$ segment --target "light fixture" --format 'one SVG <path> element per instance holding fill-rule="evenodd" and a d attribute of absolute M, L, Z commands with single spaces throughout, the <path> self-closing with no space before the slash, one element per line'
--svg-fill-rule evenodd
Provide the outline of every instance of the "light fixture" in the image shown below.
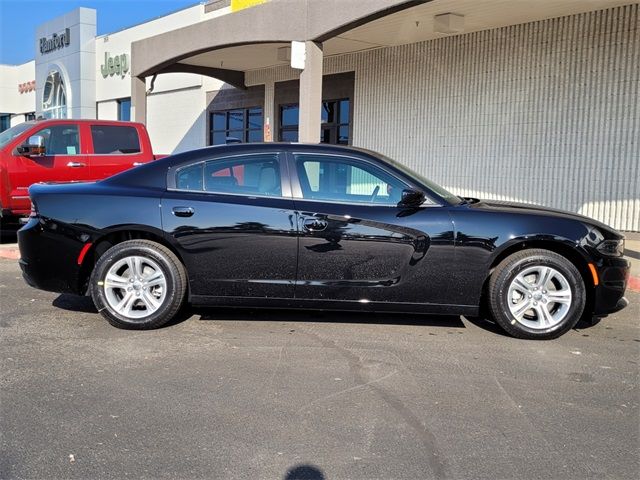
<path fill-rule="evenodd" d="M 462 15 L 451 13 L 447 13 L 434 16 L 434 31 L 438 33 L 446 34 L 461 33 L 464 31 L 464 16 Z"/>
<path fill-rule="evenodd" d="M 289 62 L 291 58 L 291 47 L 287 46 L 283 47 L 279 47 L 277 50 L 277 59 L 278 61 Z"/>

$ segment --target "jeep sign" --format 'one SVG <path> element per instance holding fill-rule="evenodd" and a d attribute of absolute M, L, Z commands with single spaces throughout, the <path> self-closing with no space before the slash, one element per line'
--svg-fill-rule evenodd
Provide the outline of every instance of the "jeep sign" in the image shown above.
<path fill-rule="evenodd" d="M 101 73 L 104 78 L 108 76 L 113 76 L 115 73 L 119 76 L 124 76 L 129 69 L 128 54 L 122 54 L 111 57 L 108 52 L 105 52 L 104 64 L 101 65 Z"/>

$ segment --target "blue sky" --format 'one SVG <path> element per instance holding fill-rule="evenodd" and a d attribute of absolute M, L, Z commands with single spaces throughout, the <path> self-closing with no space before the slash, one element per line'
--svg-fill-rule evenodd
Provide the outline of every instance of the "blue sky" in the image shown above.
<path fill-rule="evenodd" d="M 97 13 L 97 35 L 108 33 L 140 23 L 198 3 L 198 0 L 0 0 L 0 64 L 20 64 L 33 59 L 35 55 L 35 32 L 38 25 L 81 6 L 96 9 Z"/>

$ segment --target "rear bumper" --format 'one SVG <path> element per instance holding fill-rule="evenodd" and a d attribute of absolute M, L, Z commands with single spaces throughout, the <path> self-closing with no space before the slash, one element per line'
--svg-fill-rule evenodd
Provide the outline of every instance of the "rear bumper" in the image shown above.
<path fill-rule="evenodd" d="M 595 287 L 594 316 L 603 316 L 614 313 L 621 310 L 627 306 L 628 302 L 624 295 L 627 285 L 630 273 L 630 262 L 623 257 L 621 258 L 607 258 L 602 260 L 597 266 L 599 285 Z"/>
<path fill-rule="evenodd" d="M 56 227 L 54 232 L 50 230 L 45 223 L 36 218 L 31 218 L 24 227 L 19 230 L 17 235 L 20 254 L 19 264 L 22 270 L 24 279 L 27 284 L 38 289 L 55 292 L 79 294 L 79 275 L 80 269 L 77 263 L 77 256 L 82 244 L 79 240 L 60 234 L 61 225 Z"/>

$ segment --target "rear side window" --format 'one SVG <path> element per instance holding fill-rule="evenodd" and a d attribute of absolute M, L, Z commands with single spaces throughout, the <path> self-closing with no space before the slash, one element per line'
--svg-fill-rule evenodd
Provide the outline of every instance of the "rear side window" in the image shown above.
<path fill-rule="evenodd" d="M 199 163 L 197 164 L 188 166 L 178 170 L 176 176 L 176 189 L 199 191 L 203 190 L 203 175 L 204 163 Z"/>
<path fill-rule="evenodd" d="M 202 162 L 180 168 L 176 173 L 176 188 L 181 190 L 204 191 L 215 193 L 225 193 L 243 195 L 282 196 L 279 162 L 277 154 L 252 154 L 228 158 L 224 158 Z"/>
<path fill-rule="evenodd" d="M 94 149 L 94 153 L 99 154 L 128 154 L 140 152 L 140 144 L 137 129 L 131 126 L 105 125 L 91 125 L 91 131 Z"/>

